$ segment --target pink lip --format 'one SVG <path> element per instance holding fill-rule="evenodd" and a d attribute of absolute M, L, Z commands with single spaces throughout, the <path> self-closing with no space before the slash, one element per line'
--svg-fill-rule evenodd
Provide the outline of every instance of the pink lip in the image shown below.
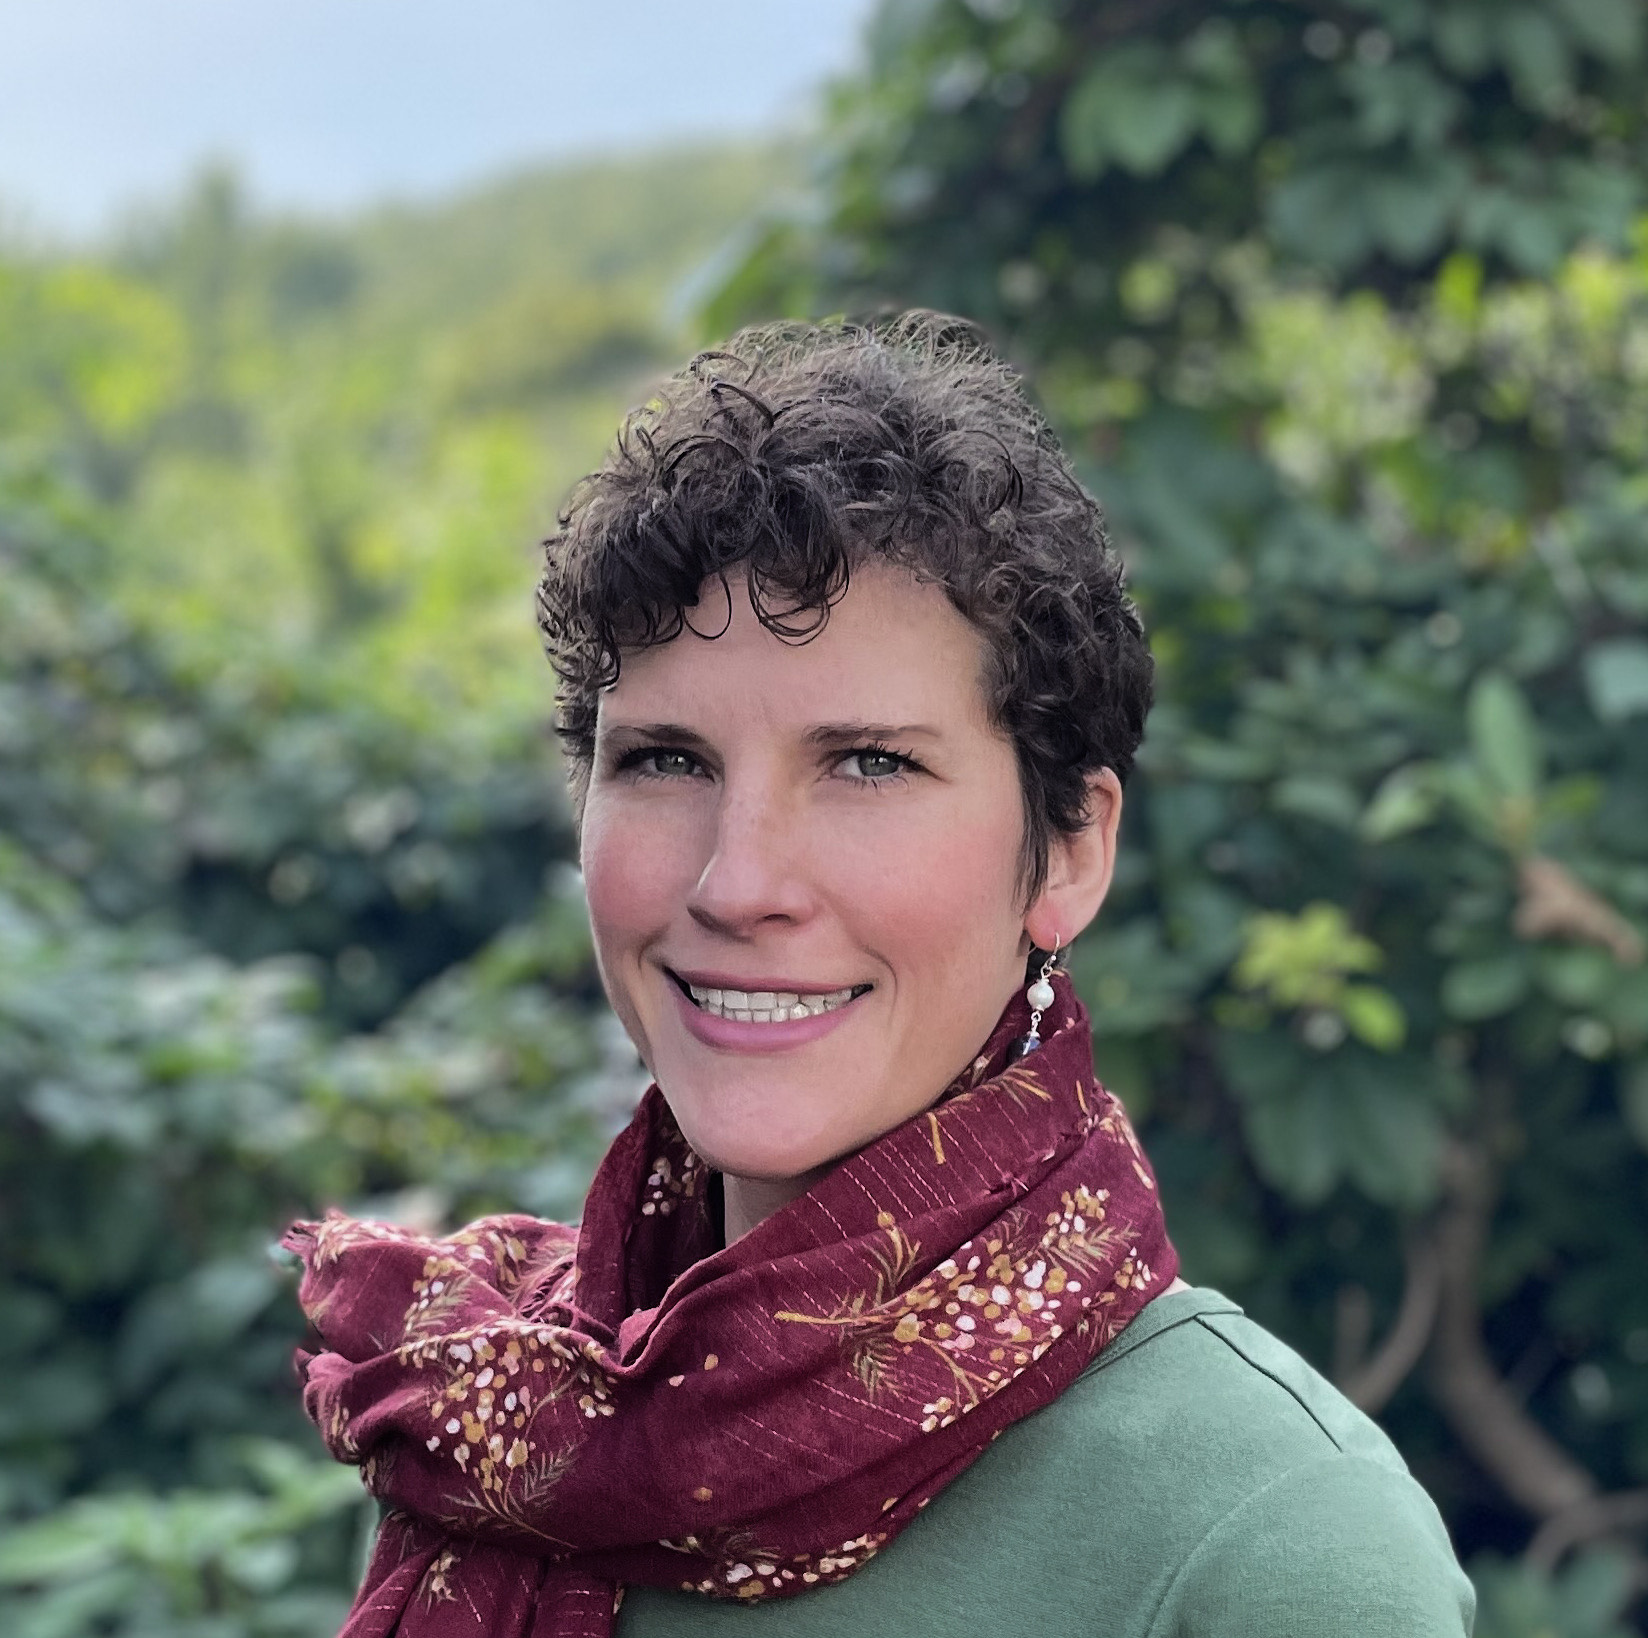
<path fill-rule="evenodd" d="M 861 997 L 832 1010 L 806 1018 L 764 1023 L 746 1022 L 714 1016 L 697 1008 L 672 980 L 666 979 L 687 1030 L 701 1043 L 712 1048 L 737 1052 L 777 1052 L 808 1044 L 830 1033 L 846 1018 Z M 721 985 L 694 975 L 692 981 L 709 987 L 742 987 L 734 984 Z M 763 983 L 762 988 L 778 988 Z"/>

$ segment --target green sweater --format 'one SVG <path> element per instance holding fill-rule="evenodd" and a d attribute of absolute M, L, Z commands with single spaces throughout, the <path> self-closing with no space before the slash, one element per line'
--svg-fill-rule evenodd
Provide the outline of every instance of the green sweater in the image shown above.
<path fill-rule="evenodd" d="M 754 1606 L 737 1606 L 684 1592 L 631 1586 L 618 1616 L 618 1638 L 689 1638 L 695 1634 L 772 1638 L 911 1638 L 987 1634 L 1016 1638 L 1459 1638 L 1471 1629 L 1475 1601 L 1435 1509 L 1382 1432 L 1296 1355 L 1215 1291 L 1189 1289 L 1156 1299 L 1055 1403 L 1011 1427 L 878 1556 L 844 1582 Z"/>

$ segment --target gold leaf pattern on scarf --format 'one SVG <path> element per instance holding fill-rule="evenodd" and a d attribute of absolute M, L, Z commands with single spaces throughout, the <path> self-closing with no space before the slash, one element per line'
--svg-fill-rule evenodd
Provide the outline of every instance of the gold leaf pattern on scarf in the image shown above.
<path fill-rule="evenodd" d="M 922 1400 L 922 1432 L 944 1428 L 1023 1374 L 1073 1323 L 1085 1325 L 1088 1309 L 1113 1305 L 1118 1291 L 1150 1283 L 1152 1270 L 1130 1248 L 1103 1289 L 1094 1288 L 1094 1277 L 1114 1261 L 1125 1232 L 1107 1222 L 1109 1190 L 1078 1185 L 1039 1226 L 1019 1207 L 1004 1214 L 987 1234 L 969 1241 L 925 1277 L 905 1288 L 921 1251 L 886 1211 L 877 1216 L 887 1244 L 873 1253 L 874 1286 L 851 1294 L 827 1313 L 775 1312 L 777 1321 L 837 1328 L 845 1359 L 872 1402 L 888 1391 L 908 1397 L 914 1389 L 917 1363 L 937 1361 L 948 1371 L 947 1391 Z"/>
<path fill-rule="evenodd" d="M 507 1453 L 500 1454 L 502 1438 L 494 1435 L 493 1448 L 479 1465 L 482 1489 L 463 1492 L 453 1499 L 458 1510 L 443 1521 L 458 1529 L 472 1532 L 488 1521 L 520 1530 L 563 1549 L 574 1544 L 552 1535 L 532 1522 L 536 1511 L 573 1466 L 577 1445 L 533 1458 L 528 1441 L 517 1438 Z"/>
<path fill-rule="evenodd" d="M 1052 1101 L 1052 1096 L 1028 1060 L 1009 1066 L 982 1086 L 978 1084 L 978 1065 L 974 1066 L 971 1085 L 963 1086 L 959 1083 L 925 1114 L 929 1124 L 935 1164 L 945 1164 L 940 1121 L 963 1109 L 980 1097 L 1003 1098 L 1017 1109 L 1024 1110 L 1031 1098 L 1044 1104 Z M 1083 1115 L 1088 1113 L 1078 1083 L 1077 1092 Z"/>
<path fill-rule="evenodd" d="M 869 1398 L 874 1400 L 880 1392 L 883 1378 L 895 1359 L 897 1344 L 905 1340 L 897 1334 L 898 1325 L 908 1315 L 900 1291 L 918 1259 L 920 1246 L 907 1237 L 889 1212 L 879 1211 L 878 1224 L 889 1243 L 870 1252 L 875 1275 L 873 1289 L 854 1293 L 829 1316 L 815 1316 L 780 1310 L 773 1317 L 779 1321 L 840 1327 L 843 1351 Z"/>

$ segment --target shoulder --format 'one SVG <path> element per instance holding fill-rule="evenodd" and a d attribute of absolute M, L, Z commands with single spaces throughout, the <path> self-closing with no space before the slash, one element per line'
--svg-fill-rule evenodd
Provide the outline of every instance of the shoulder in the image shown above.
<path fill-rule="evenodd" d="M 1119 1477 L 1127 1505 L 1108 1511 L 1162 1567 L 1149 1593 L 1157 1611 L 1148 1631 L 1163 1638 L 1195 1638 L 1202 1633 L 1286 1633 L 1305 1638 L 1345 1631 L 1347 1622 L 1374 1638 L 1468 1633 L 1473 1600 L 1436 1509 L 1384 1434 L 1292 1350 L 1216 1293 L 1190 1289 L 1157 1300 L 1039 1420 L 1036 1442 L 1062 1451 L 1061 1466 L 1094 1464 Z"/>
<path fill-rule="evenodd" d="M 1086 1408 L 1145 1453 L 1193 1464 L 1205 1479 L 1215 1473 L 1242 1487 L 1292 1466 L 1335 1454 L 1354 1456 L 1405 1475 L 1403 1460 L 1384 1433 L 1292 1349 L 1246 1316 L 1237 1305 L 1213 1291 L 1191 1288 L 1155 1300 L 1064 1395 L 1066 1412 L 1078 1417 Z"/>
<path fill-rule="evenodd" d="M 1182 1562 L 1150 1628 L 1152 1638 L 1201 1638 L 1240 1632 L 1288 1634 L 1290 1638 L 1336 1638 L 1351 1627 L 1366 1638 L 1461 1638 L 1471 1630 L 1475 1603 L 1473 1588 L 1456 1563 L 1440 1520 L 1411 1478 L 1364 1457 L 1340 1455 L 1290 1469 L 1246 1496 L 1212 1525 Z"/>

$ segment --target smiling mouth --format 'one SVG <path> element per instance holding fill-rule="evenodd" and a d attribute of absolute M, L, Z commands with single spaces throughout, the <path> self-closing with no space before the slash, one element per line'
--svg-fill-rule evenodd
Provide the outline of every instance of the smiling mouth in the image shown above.
<path fill-rule="evenodd" d="M 741 1022 L 770 1023 L 804 1019 L 838 1009 L 868 992 L 873 986 L 869 984 L 856 985 L 829 992 L 742 991 L 693 985 L 671 972 L 670 976 L 695 1007 L 709 1015 Z"/>

